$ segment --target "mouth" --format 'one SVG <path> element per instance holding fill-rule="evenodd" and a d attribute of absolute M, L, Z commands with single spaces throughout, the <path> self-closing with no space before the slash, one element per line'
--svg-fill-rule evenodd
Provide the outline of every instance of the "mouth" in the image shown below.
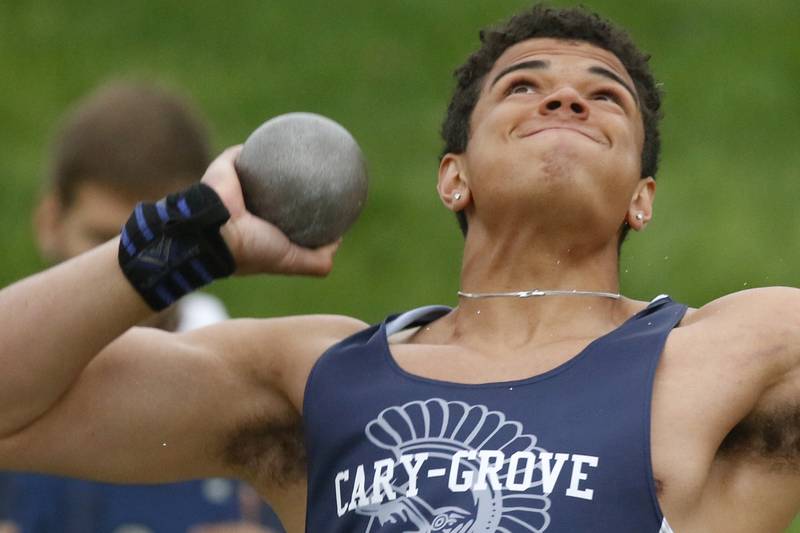
<path fill-rule="evenodd" d="M 576 133 L 593 141 L 600 144 L 606 145 L 611 144 L 600 138 L 597 134 L 578 127 L 563 125 L 552 125 L 550 126 L 540 126 L 528 129 L 524 129 L 519 136 L 521 138 L 531 137 L 544 132 L 553 131 L 564 131 Z"/>

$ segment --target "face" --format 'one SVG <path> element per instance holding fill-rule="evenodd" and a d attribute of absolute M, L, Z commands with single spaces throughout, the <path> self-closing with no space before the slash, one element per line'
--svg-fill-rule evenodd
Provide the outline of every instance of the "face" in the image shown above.
<path fill-rule="evenodd" d="M 69 259 L 100 245 L 119 235 L 122 226 L 127 220 L 139 199 L 121 193 L 102 183 L 86 181 L 77 185 L 72 203 L 66 207 L 52 193 L 43 199 L 36 213 L 37 236 L 40 249 L 45 258 L 52 262 L 59 262 Z M 177 323 L 177 308 L 173 306 L 155 315 L 139 325 L 169 329 L 173 329 Z"/>
<path fill-rule="evenodd" d="M 49 252 L 53 259 L 59 261 L 68 259 L 91 249 L 117 236 L 135 206 L 137 199 L 129 197 L 101 184 L 87 181 L 80 184 L 76 188 L 73 201 L 69 206 L 55 205 L 50 226 L 53 237 Z"/>
<path fill-rule="evenodd" d="M 609 52 L 586 43 L 549 39 L 531 39 L 512 46 L 503 53 L 485 78 L 471 120 L 471 135 L 466 153 L 443 161 L 444 165 L 454 160 L 470 196 L 470 225 L 475 217 L 486 226 L 495 223 L 514 226 L 534 218 L 571 222 L 600 231 L 615 233 L 624 219 L 632 198 L 640 184 L 641 157 L 644 134 L 639 104 L 632 80 L 619 60 Z"/>

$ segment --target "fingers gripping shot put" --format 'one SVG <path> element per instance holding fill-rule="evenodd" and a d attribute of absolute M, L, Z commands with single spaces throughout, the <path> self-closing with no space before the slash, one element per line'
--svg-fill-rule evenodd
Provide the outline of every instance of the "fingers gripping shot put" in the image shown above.
<path fill-rule="evenodd" d="M 465 237 L 458 307 L 428 306 L 391 316 L 373 327 L 351 317 L 314 315 L 261 320 L 236 320 L 179 335 L 133 328 L 167 297 L 230 272 L 326 275 L 332 268 L 335 244 L 309 250 L 292 242 L 280 229 L 248 212 L 235 166 L 241 149 L 229 149 L 208 168 L 200 185 L 143 208 L 126 226 L 129 235 L 0 291 L 0 309 L 8 319 L 0 334 L 0 468 L 43 471 L 114 481 L 149 482 L 218 475 L 246 478 L 271 502 L 289 531 L 356 533 L 424 531 L 527 533 L 628 532 L 634 533 L 781 532 L 800 507 L 800 460 L 796 447 L 800 354 L 800 295 L 796 289 L 772 288 L 737 292 L 692 310 L 666 296 L 639 302 L 619 294 L 619 245 L 629 231 L 642 231 L 654 216 L 661 96 L 647 59 L 622 29 L 584 9 L 560 9 L 537 5 L 482 33 L 480 46 L 456 72 L 456 87 L 445 115 L 437 191 L 443 204 L 457 216 Z"/>
<path fill-rule="evenodd" d="M 367 175 L 365 161 L 356 141 L 344 127 L 328 118 L 310 113 L 291 113 L 268 120 L 249 137 L 236 157 L 234 164 L 246 210 L 274 225 L 294 244 L 310 249 L 335 243 L 357 218 L 363 208 L 367 193 Z M 122 231 L 120 242 L 120 263 L 125 274 L 153 309 L 162 310 L 184 295 L 216 279 L 234 273 L 234 261 L 217 229 L 231 216 L 218 196 L 207 184 L 200 183 L 179 194 L 173 194 L 154 204 L 139 203 Z"/>
<path fill-rule="evenodd" d="M 234 161 L 245 209 L 276 226 L 295 245 L 314 248 L 335 243 L 360 214 L 367 196 L 367 172 L 361 149 L 347 130 L 331 119 L 311 113 L 290 113 L 269 120 L 250 135 Z M 209 185 L 200 183 L 179 194 L 173 194 L 154 204 L 139 204 L 123 229 L 120 241 L 120 264 L 125 274 L 151 307 L 159 311 L 172 304 L 180 297 L 218 278 L 229 276 L 234 271 L 234 261 L 217 229 L 231 216 L 218 196 Z"/>
<path fill-rule="evenodd" d="M 273 118 L 262 125 L 247 139 L 235 164 L 248 210 L 277 226 L 295 243 L 308 248 L 314 248 L 336 242 L 357 218 L 366 200 L 368 181 L 365 160 L 356 141 L 345 128 L 328 118 L 310 113 L 291 113 Z"/>

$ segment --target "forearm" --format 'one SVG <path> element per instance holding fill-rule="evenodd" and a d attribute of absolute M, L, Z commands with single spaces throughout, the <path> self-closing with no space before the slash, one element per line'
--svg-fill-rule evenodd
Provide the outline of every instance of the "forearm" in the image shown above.
<path fill-rule="evenodd" d="M 124 266 L 118 264 L 119 240 L 114 240 L 92 251 L 0 291 L 0 369 L 0 439 L 25 427 L 53 407 L 95 356 L 111 341 L 152 312 L 172 303 L 175 298 L 215 278 L 229 275 L 237 265 L 241 273 L 268 272 L 286 274 L 326 275 L 330 270 L 337 243 L 314 250 L 304 249 L 292 243 L 276 227 L 247 213 L 233 165 L 237 149 L 227 151 L 213 162 L 202 180 L 217 193 L 209 194 L 208 187 L 193 187 L 176 195 L 169 195 L 160 208 L 154 204 L 145 206 L 131 217 L 123 233 L 129 242 L 119 250 L 119 260 Z M 135 345 L 125 346 L 130 358 L 141 354 L 141 348 Z M 227 220 L 219 241 L 219 226 Z"/>
<path fill-rule="evenodd" d="M 117 244 L 115 240 L 67 262 L 16 283 L 0 291 L 0 313 L 3 317 L 0 333 L 0 398 L 0 435 L 9 434 L 27 425 L 49 409 L 68 388 L 97 353 L 110 342 L 152 312 L 124 277 L 117 263 Z"/>

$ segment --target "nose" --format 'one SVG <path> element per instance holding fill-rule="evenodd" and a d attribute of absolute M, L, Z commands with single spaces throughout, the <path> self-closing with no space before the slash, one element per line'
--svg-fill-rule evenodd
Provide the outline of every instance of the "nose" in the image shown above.
<path fill-rule="evenodd" d="M 540 102 L 539 110 L 542 115 L 548 115 L 561 113 L 565 113 L 575 118 L 584 119 L 588 117 L 589 113 L 589 108 L 585 101 L 577 91 L 570 87 L 563 87 L 551 93 Z"/>

